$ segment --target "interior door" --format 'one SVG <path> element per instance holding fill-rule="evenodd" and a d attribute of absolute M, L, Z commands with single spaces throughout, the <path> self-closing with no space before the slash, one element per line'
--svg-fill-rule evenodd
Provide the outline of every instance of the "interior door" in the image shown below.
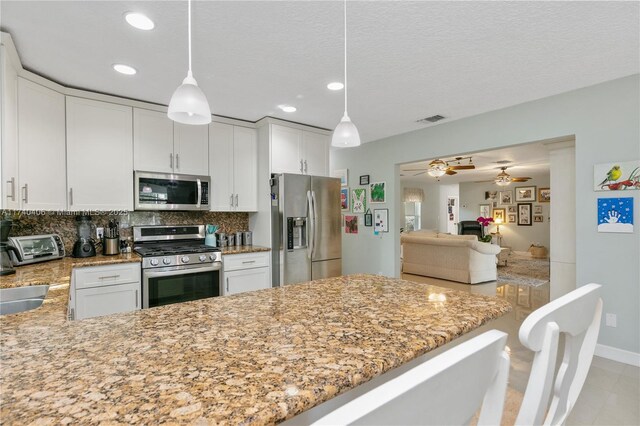
<path fill-rule="evenodd" d="M 340 191 L 341 187 L 339 178 L 311 176 L 311 189 L 314 196 L 315 212 L 316 216 L 315 225 L 315 232 L 312 239 L 313 245 L 313 261 L 333 259 L 341 258 L 341 245 L 342 241 L 341 228 L 341 204 Z"/>

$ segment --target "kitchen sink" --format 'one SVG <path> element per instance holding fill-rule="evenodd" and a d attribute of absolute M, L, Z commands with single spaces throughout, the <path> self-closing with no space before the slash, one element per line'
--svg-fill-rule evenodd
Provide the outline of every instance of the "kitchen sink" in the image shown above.
<path fill-rule="evenodd" d="M 48 285 L 38 285 L 36 286 L 29 286 L 14 288 L 0 289 L 0 315 L 13 314 L 35 309 L 41 306 L 47 294 L 49 287 Z"/>

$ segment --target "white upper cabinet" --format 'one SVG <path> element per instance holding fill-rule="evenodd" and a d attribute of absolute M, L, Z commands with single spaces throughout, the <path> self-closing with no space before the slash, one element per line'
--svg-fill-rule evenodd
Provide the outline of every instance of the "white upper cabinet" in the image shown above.
<path fill-rule="evenodd" d="M 66 209 L 65 136 L 65 99 L 63 95 L 55 91 L 21 78 L 18 78 L 18 123 L 19 179 L 21 207 L 25 209 L 52 210 L 62 210 Z"/>
<path fill-rule="evenodd" d="M 67 165 L 69 200 L 69 210 L 133 210 L 133 147 L 132 108 L 116 104 L 67 96 L 66 101 L 67 145 Z"/>
<path fill-rule="evenodd" d="M 18 108 L 17 103 L 17 78 L 16 64 L 12 63 L 4 44 L 0 44 L 0 101 L 1 105 L 0 124 L 1 173 L 2 185 L 2 193 L 1 207 L 7 209 L 19 209 L 21 200 L 19 192 L 18 159 L 17 112 Z"/>
<path fill-rule="evenodd" d="M 175 155 L 174 170 L 175 173 L 195 175 L 209 175 L 209 168 L 208 151 L 209 143 L 208 136 L 209 126 L 205 125 L 187 125 L 179 123 L 174 123 L 174 151 Z"/>
<path fill-rule="evenodd" d="M 298 129 L 291 128 L 281 125 L 271 124 L 271 173 L 283 173 L 304 174 L 322 176 L 327 176 L 329 169 L 329 137 L 321 134 Z"/>
<path fill-rule="evenodd" d="M 208 125 L 187 125 L 176 123 L 169 119 L 165 112 L 153 111 L 134 107 L 133 113 L 134 145 L 134 169 L 141 171 L 198 175 L 209 175 L 208 154 Z"/>
<path fill-rule="evenodd" d="M 173 145 L 174 129 L 174 125 L 173 121 L 169 119 L 166 113 L 162 112 L 147 110 L 138 108 L 133 108 L 134 152 L 134 170 L 173 173 L 174 160 L 174 149 Z"/>
<path fill-rule="evenodd" d="M 210 124 L 210 134 L 209 158 L 211 177 L 211 211 L 257 211 L 257 133 L 254 129 L 214 122 Z"/>
<path fill-rule="evenodd" d="M 302 131 L 303 149 L 303 166 L 305 174 L 319 176 L 328 176 L 329 172 L 329 150 L 330 140 L 329 136 L 307 131 Z"/>

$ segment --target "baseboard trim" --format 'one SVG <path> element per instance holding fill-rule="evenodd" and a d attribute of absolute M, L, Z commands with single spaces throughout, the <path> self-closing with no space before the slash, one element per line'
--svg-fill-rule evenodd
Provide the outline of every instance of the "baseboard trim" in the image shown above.
<path fill-rule="evenodd" d="M 604 358 L 619 362 L 637 367 L 640 367 L 640 353 L 637 353 L 601 344 L 597 344 L 595 350 L 595 355 Z"/>

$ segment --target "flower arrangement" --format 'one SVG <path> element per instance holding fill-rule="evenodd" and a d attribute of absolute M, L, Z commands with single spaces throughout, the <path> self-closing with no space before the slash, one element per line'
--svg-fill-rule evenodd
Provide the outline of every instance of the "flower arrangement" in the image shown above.
<path fill-rule="evenodd" d="M 492 239 L 492 235 L 488 234 L 484 230 L 489 225 L 495 221 L 492 217 L 482 217 L 482 216 L 477 218 L 477 222 L 480 223 L 483 228 L 483 233 L 484 235 L 483 237 L 479 238 L 479 241 L 484 242 L 490 243 Z"/>

